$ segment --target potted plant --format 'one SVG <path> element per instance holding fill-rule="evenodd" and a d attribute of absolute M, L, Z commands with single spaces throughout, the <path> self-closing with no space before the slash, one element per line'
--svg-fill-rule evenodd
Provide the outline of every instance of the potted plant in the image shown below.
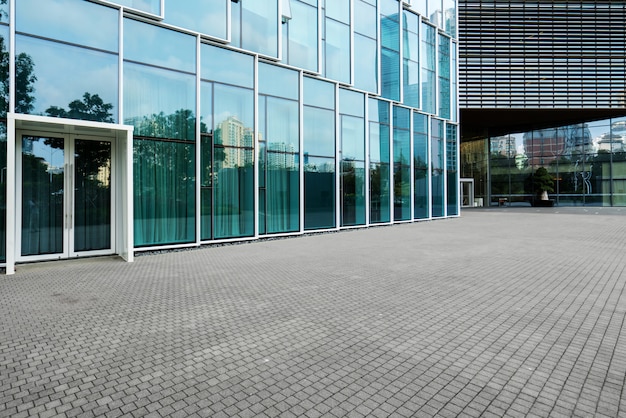
<path fill-rule="evenodd" d="M 554 201 L 549 199 L 548 193 L 554 191 L 553 187 L 554 181 L 552 177 L 545 167 L 539 167 L 532 176 L 532 182 L 533 186 L 536 196 L 533 200 L 533 206 L 539 206 L 550 207 L 554 205 Z"/>

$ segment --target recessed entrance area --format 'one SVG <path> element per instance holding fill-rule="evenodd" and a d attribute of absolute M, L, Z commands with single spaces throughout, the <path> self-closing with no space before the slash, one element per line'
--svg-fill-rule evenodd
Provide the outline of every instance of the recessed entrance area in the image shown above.
<path fill-rule="evenodd" d="M 6 273 L 13 274 L 15 263 L 89 256 L 118 254 L 129 262 L 133 260 L 132 206 L 132 127 L 120 125 L 23 115 L 13 115 L 8 124 L 7 173 L 8 178 L 7 197 L 7 250 Z"/>

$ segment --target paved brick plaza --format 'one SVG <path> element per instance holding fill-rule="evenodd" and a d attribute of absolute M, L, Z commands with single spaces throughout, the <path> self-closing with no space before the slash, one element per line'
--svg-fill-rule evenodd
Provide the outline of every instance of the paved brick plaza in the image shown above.
<path fill-rule="evenodd" d="M 0 416 L 242 416 L 374 417 L 529 416 L 625 417 L 626 335 L 626 208 L 513 209 L 465 210 L 461 218 L 350 231 L 138 257 L 132 265 L 109 257 L 19 266 L 15 276 L 0 276 Z"/>

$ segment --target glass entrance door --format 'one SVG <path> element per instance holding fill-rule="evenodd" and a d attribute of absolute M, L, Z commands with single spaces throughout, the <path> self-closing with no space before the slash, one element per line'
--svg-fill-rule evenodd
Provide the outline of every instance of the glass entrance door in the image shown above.
<path fill-rule="evenodd" d="M 48 259 L 112 253 L 113 232 L 112 171 L 112 142 L 108 140 L 82 138 L 71 135 L 34 135 L 22 134 L 18 149 L 21 178 L 18 189 L 21 208 L 18 212 L 21 216 L 20 250 L 18 260 Z"/>

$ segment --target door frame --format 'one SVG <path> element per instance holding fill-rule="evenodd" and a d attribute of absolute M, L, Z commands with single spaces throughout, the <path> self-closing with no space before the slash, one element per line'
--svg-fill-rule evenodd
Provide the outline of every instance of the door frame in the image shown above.
<path fill-rule="evenodd" d="M 118 184 L 116 165 L 118 161 L 114 160 L 116 140 L 111 136 L 98 136 L 82 134 L 70 134 L 66 133 L 23 130 L 16 130 L 16 201 L 17 205 L 15 221 L 17 233 L 16 238 L 16 262 L 31 262 L 79 257 L 84 257 L 115 254 L 116 244 L 115 238 L 116 232 L 115 224 L 116 210 L 116 191 Z M 56 253 L 33 255 L 21 255 L 21 249 L 24 236 L 22 228 L 23 218 L 23 188 L 19 186 L 22 182 L 23 168 L 22 156 L 23 148 L 23 137 L 55 138 L 64 139 L 64 165 L 65 169 L 64 176 L 63 211 L 64 223 L 63 232 L 63 252 Z M 76 251 L 74 234 L 76 230 L 75 202 L 76 188 L 74 167 L 75 163 L 76 140 L 104 141 L 109 143 L 111 147 L 110 188 L 111 194 L 110 241 L 110 248 L 101 250 L 83 251 Z"/>
<path fill-rule="evenodd" d="M 117 180 L 117 186 L 114 191 L 115 195 L 112 199 L 115 203 L 112 227 L 115 239 L 112 243 L 113 253 L 118 255 L 128 262 L 132 262 L 134 258 L 133 229 L 133 188 L 132 184 L 133 174 L 133 126 L 39 116 L 7 113 L 7 175 L 6 182 L 7 186 L 6 235 L 6 257 L 5 270 L 6 274 L 14 274 L 16 261 L 20 259 L 21 249 L 17 244 L 21 243 L 18 238 L 21 233 L 21 224 L 18 224 L 18 210 L 21 210 L 21 202 L 17 200 L 17 181 L 21 179 L 21 173 L 17 173 L 17 141 L 22 139 L 18 134 L 25 131 L 31 133 L 36 132 L 41 135 L 71 135 L 89 137 L 108 137 L 112 142 L 112 174 Z"/>

